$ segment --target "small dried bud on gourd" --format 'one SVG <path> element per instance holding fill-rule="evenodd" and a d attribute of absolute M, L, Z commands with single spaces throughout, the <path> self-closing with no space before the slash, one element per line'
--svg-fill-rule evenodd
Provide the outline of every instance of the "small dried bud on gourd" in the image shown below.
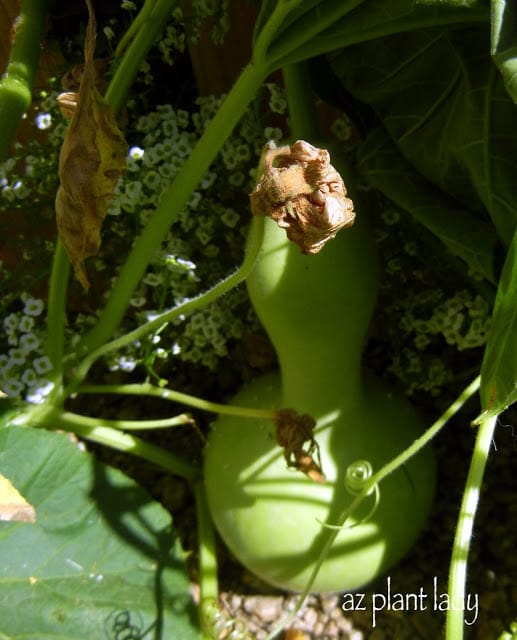
<path fill-rule="evenodd" d="M 275 411 L 276 440 L 279 445 L 284 448 L 284 456 L 289 467 L 293 467 L 304 473 L 315 482 L 322 483 L 326 480 L 322 471 L 319 453 L 319 446 L 314 438 L 313 431 L 316 423 L 313 417 L 307 414 L 300 415 L 295 410 L 286 408 Z"/>
<path fill-rule="evenodd" d="M 286 229 L 287 237 L 298 245 L 303 253 L 316 254 L 322 249 L 326 242 L 335 236 L 340 229 L 351 226 L 355 218 L 352 200 L 346 197 L 347 192 L 341 176 L 330 163 L 330 157 L 327 150 L 318 148 L 300 139 L 290 146 L 277 147 L 272 141 L 265 146 L 261 160 L 259 181 L 250 196 L 251 208 L 254 215 L 268 216 L 277 222 L 280 227 Z"/>

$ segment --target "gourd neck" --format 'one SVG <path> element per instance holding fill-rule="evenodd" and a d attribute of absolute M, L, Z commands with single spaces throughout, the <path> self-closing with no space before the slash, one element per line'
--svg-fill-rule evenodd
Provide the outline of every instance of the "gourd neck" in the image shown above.
<path fill-rule="evenodd" d="M 286 239 L 285 232 L 270 220 L 266 220 L 264 245 L 257 264 L 247 281 L 248 289 L 254 307 L 276 350 L 281 368 L 283 405 L 305 412 L 319 413 L 361 397 L 362 392 L 361 369 L 361 355 L 376 297 L 378 276 L 375 251 L 366 219 L 359 216 L 352 228 L 341 232 L 317 255 L 302 255 L 297 247 Z"/>

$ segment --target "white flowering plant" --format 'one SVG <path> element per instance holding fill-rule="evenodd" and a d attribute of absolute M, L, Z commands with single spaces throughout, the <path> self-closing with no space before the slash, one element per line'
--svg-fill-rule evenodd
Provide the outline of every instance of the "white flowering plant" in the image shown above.
<path fill-rule="evenodd" d="M 5 569 L 20 579 L 19 601 L 41 598 L 45 606 L 26 623 L 10 613 L 0 590 L 2 633 L 55 633 L 56 619 L 79 637 L 117 636 L 124 632 L 186 638 L 250 638 L 250 632 L 218 606 L 214 524 L 241 562 L 274 585 L 302 592 L 297 610 L 310 590 L 337 590 L 344 568 L 363 585 L 393 564 L 414 540 L 429 511 L 434 485 L 434 461 L 425 446 L 472 395 L 480 394 L 476 439 L 454 544 L 449 587 L 451 600 L 464 601 L 467 552 L 486 460 L 498 416 L 517 399 L 515 168 L 515 28 L 499 2 L 490 14 L 483 2 L 399 0 L 387 7 L 375 2 L 262 0 L 256 18 L 251 57 L 226 96 L 199 99 L 191 111 L 162 102 L 149 109 L 130 91 L 138 73 L 150 87 L 154 78 L 146 56 L 155 42 L 166 66 L 186 47 L 185 18 L 173 0 L 145 0 L 141 7 L 125 0 L 120 7 L 133 18 L 116 46 L 114 70 L 103 98 L 116 113 L 128 106 L 126 171 L 109 202 L 102 249 L 88 263 L 96 299 L 79 294 L 63 243 L 44 232 L 28 247 L 21 233 L 16 243 L 35 270 L 21 277 L 12 259 L 2 263 L 2 316 L 0 468 L 37 508 L 34 517 L 18 493 L 14 512 L 8 495 L 0 494 L 0 521 L 7 520 L 4 552 L 20 564 Z M 282 138 L 317 138 L 313 88 L 305 62 L 324 56 L 344 114 L 331 128 L 348 141 L 335 160 L 359 210 L 361 189 L 382 204 L 373 235 L 363 221 L 343 232 L 319 256 L 300 256 L 263 214 L 249 220 L 244 198 L 265 173 L 286 174 L 291 164 L 264 166 L 263 145 L 271 153 Z M 45 1 L 22 0 L 10 61 L 0 84 L 0 183 L 6 211 L 39 211 L 45 223 L 57 185 L 56 168 L 65 128 L 54 105 L 55 88 L 46 89 L 33 120 L 47 139 L 45 155 L 37 141 L 10 146 L 16 125 L 29 106 L 46 15 Z M 82 497 L 73 513 L 74 495 L 57 486 L 55 500 L 32 477 L 38 446 L 50 447 L 36 480 L 59 476 L 67 462 L 50 451 L 53 442 L 68 452 L 58 431 L 134 455 L 186 480 L 196 500 L 199 543 L 199 627 L 192 622 L 184 561 L 166 516 L 153 504 L 149 527 L 137 488 L 133 515 L 116 508 L 118 486 L 131 485 L 100 467 L 69 454 L 80 471 Z M 413 414 L 374 383 L 365 383 L 360 361 L 378 283 L 372 240 L 380 247 L 399 233 L 401 216 L 415 220 L 431 238 L 428 245 L 410 233 L 400 234 L 403 252 L 386 257 L 386 271 L 394 284 L 381 289 L 381 319 L 401 315 L 390 344 L 397 346 L 387 370 L 404 383 L 408 395 L 421 391 L 436 395 L 452 383 L 454 372 L 435 351 L 453 346 L 455 352 L 484 347 L 484 356 L 466 389 L 422 435 L 415 428 Z M 262 379 L 227 406 L 170 389 L 163 362 L 195 363 L 215 372 L 229 345 L 260 325 L 249 305 L 243 282 L 278 354 L 282 377 Z M 101 419 L 73 410 L 72 400 L 96 394 L 157 399 L 223 415 L 210 437 L 203 466 L 136 433 L 192 424 L 192 415 L 183 412 L 158 419 Z M 438 256 L 459 265 L 467 285 L 452 292 L 440 287 L 411 288 L 425 279 L 406 267 L 419 252 L 440 245 Z M 224 44 L 231 2 L 192 2 L 190 45 L 203 37 L 197 22 L 210 15 L 214 40 Z M 324 201 L 327 215 L 336 179 L 285 196 L 273 180 L 269 203 L 296 217 L 302 199 Z M 77 600 L 91 608 L 93 622 L 59 607 L 44 589 L 54 579 L 62 598 L 67 593 L 60 572 L 72 581 Z M 369 525 L 382 533 L 370 564 L 350 549 L 335 554 L 336 539 L 370 534 Z M 347 416 L 346 446 L 338 447 L 341 467 L 332 468 L 336 444 L 325 429 Z M 447 640 L 461 640 L 464 626 L 461 607 L 447 610 Z M 20 556 L 17 535 L 27 549 L 52 551 L 44 570 Z M 290 134 L 264 119 L 261 100 L 266 94 L 272 115 L 287 116 Z M 91 371 L 98 363 L 122 375 L 115 384 L 97 383 Z M 284 513 L 290 520 L 301 502 L 304 514 L 291 534 L 279 522 Z M 377 426 L 392 419 L 389 447 L 378 437 Z M 263 544 L 268 525 L 280 544 L 278 553 Z M 356 175 L 341 156 L 345 146 L 356 153 Z M 302 479 L 298 497 L 290 487 L 294 467 Z M 113 42 L 117 21 L 105 25 L 104 37 Z M 94 483 L 111 490 L 108 509 Z M 133 565 L 124 573 L 123 557 L 131 546 Z M 281 69 L 285 91 L 269 79 Z M 288 156 L 300 147 L 285 145 L 276 154 Z M 397 516 L 408 498 L 412 500 L 406 519 Z M 300 143 L 328 161 L 328 152 Z M 312 164 L 303 156 L 293 173 Z M 268 634 L 273 639 L 294 614 Z M 358 452 L 352 462 L 340 458 L 350 450 Z M 362 445 L 374 447 L 364 460 Z M 442 60 L 454 60 L 446 74 Z M 106 535 L 105 521 L 112 525 L 112 537 Z M 371 544 L 359 536 L 354 546 Z M 114 544 L 118 534 L 127 546 Z"/>

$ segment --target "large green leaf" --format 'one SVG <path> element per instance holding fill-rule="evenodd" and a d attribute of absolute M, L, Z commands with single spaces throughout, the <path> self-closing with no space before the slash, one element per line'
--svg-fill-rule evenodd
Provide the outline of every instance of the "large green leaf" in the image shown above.
<path fill-rule="evenodd" d="M 504 265 L 497 292 L 494 307 L 492 321 L 481 370 L 481 398 L 483 412 L 478 420 L 490 417 L 499 414 L 511 404 L 517 401 L 517 387 L 515 383 L 517 379 L 517 231 L 513 239 Z"/>
<path fill-rule="evenodd" d="M 332 57 L 332 66 L 346 88 L 360 100 L 371 105 L 402 154 L 420 173 L 459 203 L 483 219 L 484 211 L 488 212 L 502 242 L 507 246 L 512 238 L 517 218 L 517 126 L 517 109 L 506 92 L 503 80 L 489 54 L 489 25 L 456 30 L 428 29 L 380 39 L 348 48 Z"/>
<path fill-rule="evenodd" d="M 278 31 L 269 51 L 269 59 L 283 65 L 303 60 L 354 44 L 427 27 L 443 25 L 464 25 L 489 21 L 489 6 L 486 0 L 379 0 L 311 0 L 302 2 L 295 6 Z"/>
<path fill-rule="evenodd" d="M 123 474 L 104 465 L 77 447 L 66 435 L 25 427 L 9 427 L 0 430 L 0 470 L 36 509 L 36 524 L 0 522 L 0 639 L 96 640 L 121 638 L 194 640 L 199 638 L 181 548 L 172 528 L 170 515 L 137 485 Z"/>
<path fill-rule="evenodd" d="M 488 222 L 478 219 L 467 210 L 460 208 L 456 202 L 418 173 L 400 153 L 384 131 L 377 129 L 372 132 L 359 150 L 359 169 L 362 176 L 374 187 L 385 194 L 388 198 L 425 226 L 444 243 L 451 253 L 463 259 L 472 270 L 483 275 L 489 282 L 496 283 L 494 271 L 494 255 L 497 239 L 493 226 Z"/>
<path fill-rule="evenodd" d="M 491 41 L 491 50 L 492 56 L 501 73 L 505 83 L 507 90 L 513 101 L 517 103 L 517 5 L 514 0 L 492 0 Z"/>

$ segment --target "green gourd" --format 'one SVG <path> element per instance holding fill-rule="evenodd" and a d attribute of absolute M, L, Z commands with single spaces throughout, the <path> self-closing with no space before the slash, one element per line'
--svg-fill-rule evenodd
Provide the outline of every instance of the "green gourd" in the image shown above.
<path fill-rule="evenodd" d="M 302 255 L 273 221 L 267 219 L 263 248 L 258 262 L 247 281 L 250 299 L 278 354 L 280 371 L 254 379 L 232 400 L 235 405 L 269 408 L 294 408 L 300 413 L 310 413 L 317 421 L 315 432 L 326 482 L 320 485 L 286 464 L 282 449 L 276 443 L 273 421 L 221 415 L 214 424 L 205 452 L 204 472 L 208 504 L 216 526 L 227 546 L 244 566 L 274 586 L 295 591 L 304 589 L 330 531 L 322 523 L 334 524 L 353 497 L 346 489 L 346 472 L 357 461 L 369 461 L 375 472 L 415 440 L 424 429 L 410 406 L 379 380 L 363 371 L 361 358 L 378 288 L 378 273 L 375 249 L 366 217 L 359 211 L 353 227 L 342 231 L 316 255 Z M 345 591 L 361 588 L 394 565 L 412 546 L 425 523 L 431 507 L 435 481 L 435 469 L 433 453 L 427 448 L 379 484 L 378 502 L 372 514 L 374 496 L 369 496 L 341 529 L 311 588 L 314 592 Z"/>

